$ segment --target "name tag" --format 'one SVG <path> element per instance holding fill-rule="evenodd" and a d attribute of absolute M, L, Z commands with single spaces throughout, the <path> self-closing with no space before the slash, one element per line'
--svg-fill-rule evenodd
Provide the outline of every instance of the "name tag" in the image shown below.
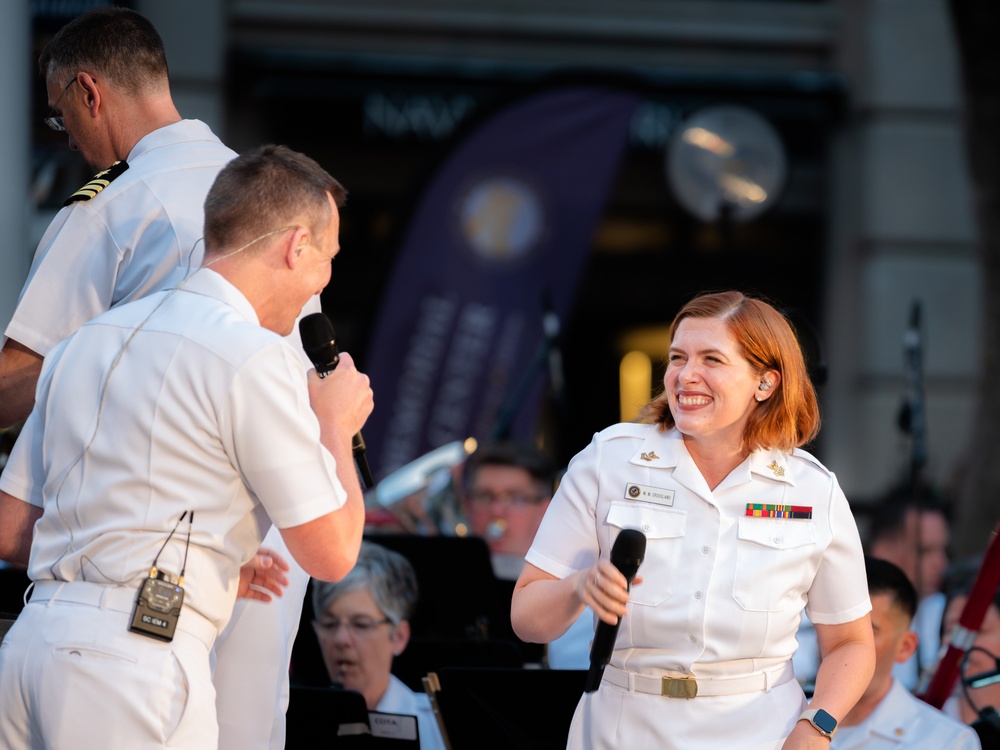
<path fill-rule="evenodd" d="M 634 483 L 628 483 L 626 487 L 625 494 L 626 499 L 650 502 L 666 506 L 673 506 L 674 502 L 675 490 L 642 485 Z"/>
<path fill-rule="evenodd" d="M 376 737 L 411 740 L 418 739 L 417 721 L 416 717 L 409 715 L 393 714 L 371 711 L 369 715 L 372 735 Z"/>

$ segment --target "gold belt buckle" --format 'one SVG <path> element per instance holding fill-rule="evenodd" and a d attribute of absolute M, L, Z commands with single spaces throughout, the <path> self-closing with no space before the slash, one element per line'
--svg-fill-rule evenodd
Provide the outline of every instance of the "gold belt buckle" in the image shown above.
<path fill-rule="evenodd" d="M 683 699 L 692 699 L 696 697 L 698 692 L 697 682 L 694 677 L 671 678 L 665 676 L 661 678 L 661 696 Z"/>

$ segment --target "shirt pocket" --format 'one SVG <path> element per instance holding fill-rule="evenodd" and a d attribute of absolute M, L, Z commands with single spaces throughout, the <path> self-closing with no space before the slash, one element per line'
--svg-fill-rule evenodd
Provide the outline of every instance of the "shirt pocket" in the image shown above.
<path fill-rule="evenodd" d="M 780 611 L 792 606 L 800 606 L 802 592 L 808 588 L 812 569 L 810 561 L 816 546 L 815 527 L 808 521 L 751 517 L 741 517 L 738 526 L 738 544 L 733 596 L 741 608 L 748 611 Z"/>
<path fill-rule="evenodd" d="M 606 523 L 619 529 L 633 529 L 643 532 L 647 541 L 644 557 L 636 576 L 643 578 L 643 583 L 631 590 L 630 601 L 635 604 L 657 606 L 671 597 L 673 593 L 672 579 L 679 573 L 686 530 L 687 512 L 666 508 L 651 504 L 624 501 L 611 503 Z"/>

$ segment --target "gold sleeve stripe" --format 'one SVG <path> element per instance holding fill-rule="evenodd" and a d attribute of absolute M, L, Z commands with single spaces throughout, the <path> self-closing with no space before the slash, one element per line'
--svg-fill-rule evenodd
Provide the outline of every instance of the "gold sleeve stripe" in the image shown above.
<path fill-rule="evenodd" d="M 75 202 L 91 200 L 114 180 L 128 169 L 128 164 L 124 161 L 117 161 L 110 167 L 98 173 L 87 183 L 70 196 L 63 205 L 68 206 Z"/>

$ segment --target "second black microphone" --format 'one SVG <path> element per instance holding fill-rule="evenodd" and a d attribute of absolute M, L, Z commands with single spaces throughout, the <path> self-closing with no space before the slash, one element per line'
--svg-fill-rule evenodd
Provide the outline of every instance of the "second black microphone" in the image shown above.
<path fill-rule="evenodd" d="M 632 529 L 623 529 L 614 541 L 610 554 L 610 561 L 626 578 L 629 589 L 644 558 L 646 546 L 646 537 L 642 532 Z M 590 651 L 590 666 L 585 683 L 585 693 L 593 692 L 599 687 L 606 666 L 609 662 L 613 651 L 621 619 L 614 626 L 600 620 L 597 627 Z"/>
<path fill-rule="evenodd" d="M 298 325 L 303 348 L 321 378 L 333 371 L 339 363 L 339 350 L 336 345 L 335 332 L 331 322 L 321 311 L 303 317 Z M 360 431 L 352 437 L 352 452 L 365 486 L 370 489 L 375 485 L 367 460 L 365 443 Z"/>

